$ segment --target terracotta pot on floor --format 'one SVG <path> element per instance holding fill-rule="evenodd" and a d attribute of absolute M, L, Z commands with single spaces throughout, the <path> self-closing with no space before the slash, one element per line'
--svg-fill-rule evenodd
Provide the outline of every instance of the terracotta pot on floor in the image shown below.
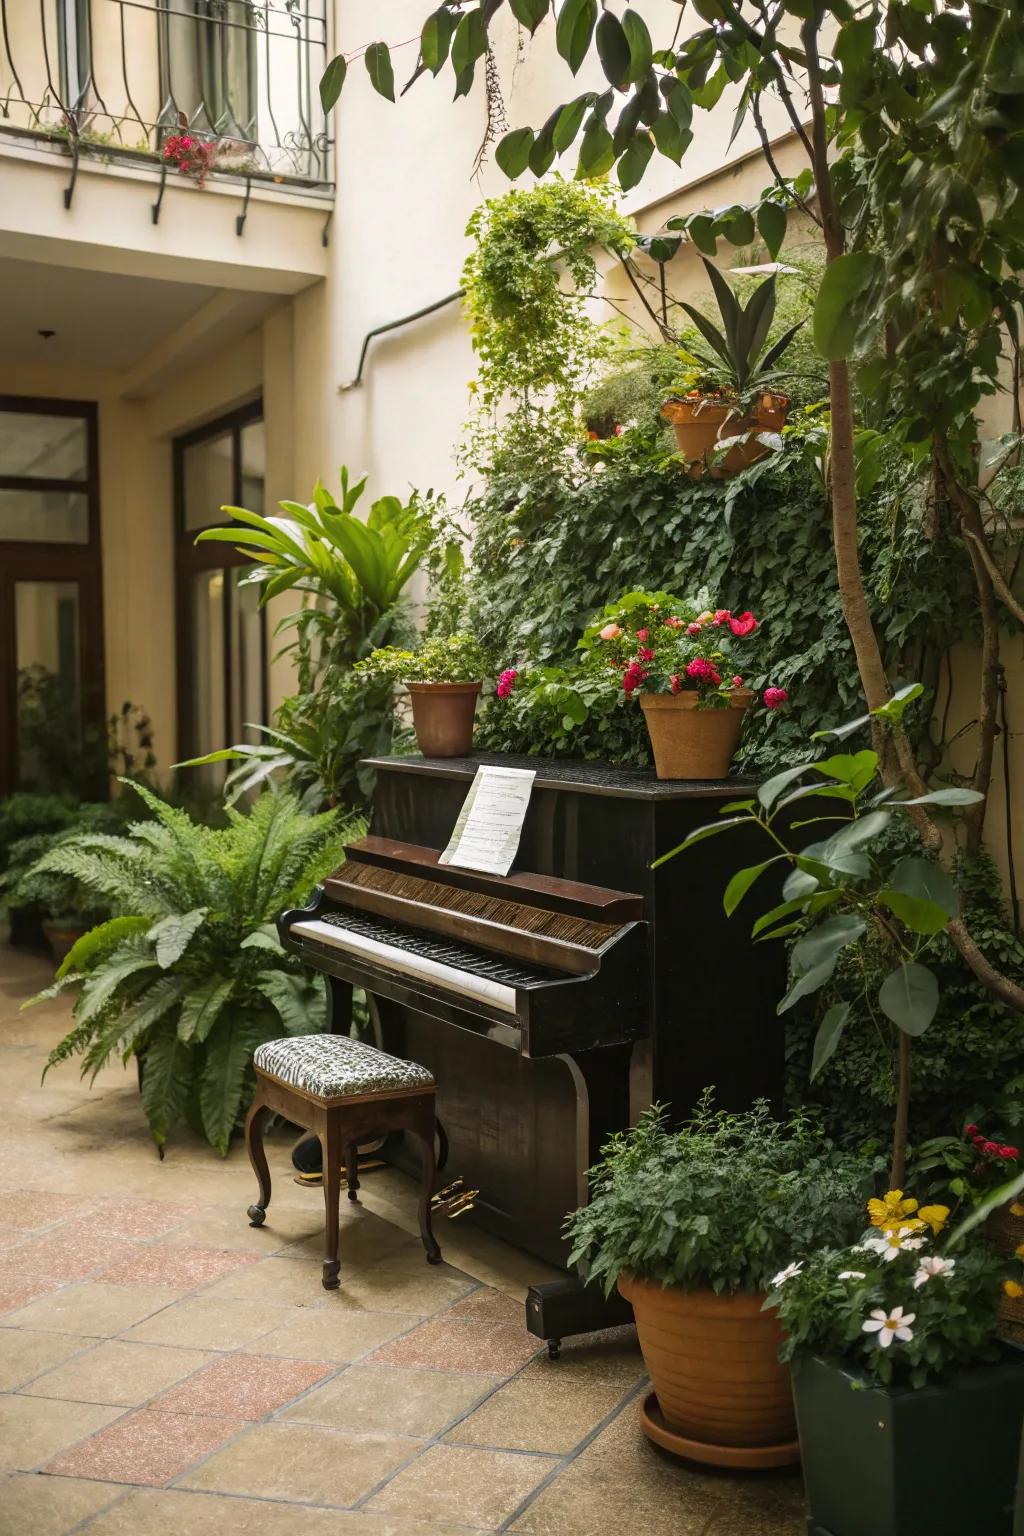
<path fill-rule="evenodd" d="M 697 708 L 698 694 L 694 689 L 674 694 L 641 693 L 640 697 L 655 759 L 658 779 L 715 780 L 727 778 L 731 759 L 738 744 L 744 712 L 754 698 L 752 689 L 734 689 L 725 708 Z"/>
<path fill-rule="evenodd" d="M 620 1276 L 619 1291 L 633 1305 L 641 1348 L 654 1388 L 641 1413 L 642 1426 L 649 1437 L 666 1448 L 696 1461 L 737 1468 L 759 1468 L 792 1464 L 799 1459 L 789 1367 L 777 1361 L 782 1334 L 775 1311 L 762 1312 L 763 1295 L 746 1293 L 717 1295 L 709 1290 L 687 1290 Z"/>
<path fill-rule="evenodd" d="M 471 749 L 476 706 L 483 684 L 477 681 L 461 683 L 407 683 L 411 700 L 414 728 L 421 751 L 427 757 L 464 757 Z"/>

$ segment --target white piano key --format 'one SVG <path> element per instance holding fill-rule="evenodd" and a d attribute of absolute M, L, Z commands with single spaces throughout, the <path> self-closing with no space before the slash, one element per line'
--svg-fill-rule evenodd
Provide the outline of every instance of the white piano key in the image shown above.
<path fill-rule="evenodd" d="M 292 936 L 308 937 L 354 955 L 377 960 L 394 971 L 431 982 L 452 992 L 479 1000 L 508 1013 L 516 1014 L 516 994 L 513 988 L 425 957 L 405 949 L 391 946 L 348 929 L 316 919 L 292 923 L 289 931 Z"/>

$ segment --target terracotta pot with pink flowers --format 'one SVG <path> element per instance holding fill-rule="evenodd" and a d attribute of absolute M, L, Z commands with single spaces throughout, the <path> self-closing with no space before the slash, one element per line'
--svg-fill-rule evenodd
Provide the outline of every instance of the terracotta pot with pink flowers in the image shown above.
<path fill-rule="evenodd" d="M 744 716 L 755 700 L 755 691 L 744 682 L 744 673 L 752 664 L 760 625 L 752 612 L 683 601 L 666 592 L 631 592 L 607 608 L 587 630 L 580 645 L 594 659 L 619 671 L 626 699 L 638 699 L 645 717 L 659 779 L 718 780 L 726 778 L 739 741 Z M 789 696 L 785 688 L 769 687 L 761 694 L 766 709 L 782 708 Z"/>

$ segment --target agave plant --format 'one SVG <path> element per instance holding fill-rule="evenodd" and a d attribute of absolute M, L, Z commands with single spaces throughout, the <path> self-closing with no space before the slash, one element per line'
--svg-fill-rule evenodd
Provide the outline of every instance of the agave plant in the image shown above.
<path fill-rule="evenodd" d="M 726 280 L 712 263 L 703 259 L 715 295 L 723 327 L 721 332 L 695 307 L 680 300 L 680 305 L 704 339 L 710 351 L 692 344 L 687 350 L 701 368 L 717 376 L 727 390 L 744 400 L 756 393 L 771 390 L 780 382 L 781 376 L 776 366 L 804 323 L 803 319 L 791 326 L 766 350 L 766 343 L 776 312 L 776 278 L 774 274 L 758 285 L 744 307 Z"/>
<path fill-rule="evenodd" d="M 318 880 L 342 860 L 344 842 L 353 832 L 335 813 L 305 816 L 289 794 L 261 796 L 246 815 L 230 810 L 226 828 L 202 827 L 141 785 L 132 782 L 154 819 L 129 825 L 125 836 L 87 834 L 52 850 L 36 866 L 37 872 L 69 876 L 110 906 L 115 915 L 83 936 L 66 957 L 53 984 L 31 1002 L 75 988 L 74 1027 L 50 1055 L 46 1069 L 77 1054 L 92 1079 L 114 1056 L 142 1061 L 142 1103 L 158 1148 L 183 1117 L 223 1154 L 253 1091 L 251 1060 L 256 1045 L 284 1034 L 316 1032 L 325 1025 L 325 1004 L 321 978 L 312 978 L 279 945 L 273 923 L 281 912 L 304 901 Z"/>

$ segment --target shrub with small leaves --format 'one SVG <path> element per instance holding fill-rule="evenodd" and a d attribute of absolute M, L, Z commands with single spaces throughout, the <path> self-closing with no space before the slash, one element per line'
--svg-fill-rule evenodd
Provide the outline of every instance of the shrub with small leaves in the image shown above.
<path fill-rule="evenodd" d="M 480 646 L 473 636 L 461 632 L 450 636 L 428 639 L 420 649 L 415 651 L 391 646 L 378 649 L 353 669 L 355 673 L 367 678 L 388 678 L 398 683 L 452 683 L 481 681 L 485 670 L 485 662 Z"/>

